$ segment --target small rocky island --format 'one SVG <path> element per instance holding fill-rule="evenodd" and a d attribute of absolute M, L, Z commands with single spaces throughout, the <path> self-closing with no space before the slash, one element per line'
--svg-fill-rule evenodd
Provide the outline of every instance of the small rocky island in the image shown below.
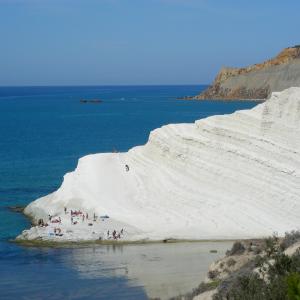
<path fill-rule="evenodd" d="M 212 85 L 208 87 L 205 91 L 194 97 L 187 97 L 183 99 L 212 100 L 264 100 L 270 97 L 272 92 L 278 92 L 290 87 L 300 87 L 300 45 L 287 48 L 280 52 L 276 57 L 261 63 L 241 68 L 223 67 L 216 77 Z"/>
<path fill-rule="evenodd" d="M 80 103 L 85 104 L 90 103 L 94 104 L 98 104 L 104 102 L 100 99 L 82 99 L 81 98 Z"/>

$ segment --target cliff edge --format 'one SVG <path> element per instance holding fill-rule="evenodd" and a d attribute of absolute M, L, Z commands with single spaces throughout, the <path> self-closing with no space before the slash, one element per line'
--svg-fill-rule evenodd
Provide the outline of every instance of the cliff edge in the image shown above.
<path fill-rule="evenodd" d="M 298 45 L 293 47 L 287 48 L 280 52 L 276 57 L 261 63 L 242 68 L 231 68 L 223 67 L 216 77 L 212 85 L 200 94 L 192 98 L 194 99 L 235 100 L 240 99 L 263 100 L 268 98 L 272 92 L 278 92 L 290 87 L 300 87 L 300 45 Z"/>

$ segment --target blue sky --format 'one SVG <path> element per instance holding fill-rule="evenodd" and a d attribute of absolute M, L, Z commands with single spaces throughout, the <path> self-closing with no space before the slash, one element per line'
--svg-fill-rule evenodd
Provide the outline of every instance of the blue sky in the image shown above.
<path fill-rule="evenodd" d="M 242 66 L 262 61 L 275 55 L 283 48 L 300 43 L 300 0 L 294 0 L 128 0 L 0 0 L 0 34 L 1 40 L 0 71 L 0 85 L 77 85 L 184 84 L 199 84 L 211 82 L 221 66 Z"/>

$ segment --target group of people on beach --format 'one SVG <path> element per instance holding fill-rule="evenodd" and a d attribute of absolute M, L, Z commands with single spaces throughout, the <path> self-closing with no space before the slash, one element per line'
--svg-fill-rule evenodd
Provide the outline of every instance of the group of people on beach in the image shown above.
<path fill-rule="evenodd" d="M 107 239 L 109 239 L 113 238 L 115 240 L 121 239 L 121 237 L 122 237 L 124 233 L 124 229 L 122 228 L 120 232 L 118 232 L 115 230 L 113 230 L 112 235 L 113 236 L 110 236 L 110 232 L 108 229 L 107 234 Z"/>
<path fill-rule="evenodd" d="M 70 210 L 70 216 L 71 224 L 74 225 L 79 224 L 77 223 L 81 220 L 83 224 L 83 222 L 88 221 L 88 226 L 93 226 L 93 222 L 96 222 L 99 218 L 103 221 L 108 218 L 110 217 L 106 215 L 105 215 L 98 217 L 94 212 L 93 217 L 94 218 L 89 219 L 89 214 L 80 210 Z M 41 219 L 38 220 L 38 226 L 41 227 L 46 227 L 50 225 L 48 224 L 52 224 L 55 225 L 52 232 L 49 233 L 50 237 L 52 235 L 59 236 L 63 236 L 62 230 L 63 229 L 58 226 L 62 224 L 62 220 L 60 216 L 53 216 L 49 214 L 48 217 L 48 223 Z M 109 239 L 117 240 L 122 238 L 124 234 L 124 228 L 122 228 L 118 233 L 115 229 L 112 231 L 108 230 L 106 234 L 106 239 L 111 240 Z M 69 214 L 67 207 L 64 207 L 64 211 L 65 215 Z M 102 239 L 104 237 L 102 237 L 98 239 Z"/>
<path fill-rule="evenodd" d="M 89 216 L 88 213 L 85 213 L 79 210 L 74 210 L 76 211 L 71 210 L 71 216 L 70 214 L 71 219 L 71 223 L 72 225 L 76 225 L 80 219 L 81 219 L 83 223 L 85 220 L 89 220 Z M 93 215 L 93 221 L 96 222 L 98 217 L 97 217 L 95 213 Z M 92 223 L 88 223 L 89 227 L 90 226 L 94 225 Z M 65 207 L 65 209 L 65 215 L 67 212 Z"/>

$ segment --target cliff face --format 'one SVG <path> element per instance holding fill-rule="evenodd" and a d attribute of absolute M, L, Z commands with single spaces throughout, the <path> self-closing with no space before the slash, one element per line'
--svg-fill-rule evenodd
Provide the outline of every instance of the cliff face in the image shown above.
<path fill-rule="evenodd" d="M 57 239 L 97 239 L 101 235 L 105 239 L 107 231 L 125 227 L 127 240 L 138 240 L 142 239 L 159 240 L 168 238 L 187 239 L 229 239 L 267 236 L 277 232 L 281 235 L 300 226 L 300 88 L 291 88 L 282 92 L 274 93 L 270 99 L 250 110 L 238 111 L 230 115 L 213 116 L 190 124 L 171 124 L 152 131 L 146 145 L 133 148 L 127 153 L 108 153 L 91 155 L 81 158 L 75 171 L 67 174 L 61 187 L 55 192 L 32 203 L 24 211 L 36 220 L 40 218 L 47 218 L 48 214 L 61 217 L 63 226 L 68 226 L 72 233 L 67 232 L 66 227 L 62 227 L 64 236 Z M 79 210 L 100 216 L 109 215 L 110 219 L 90 227 L 81 221 L 75 226 L 71 225 L 69 217 L 64 212 L 64 207 Z M 21 238 L 29 239 L 40 238 L 39 232 L 34 227 Z M 44 238 L 49 239 L 47 235 L 48 226 L 41 229 L 45 231 Z M 126 171 L 126 164 L 131 168 Z"/>
<path fill-rule="evenodd" d="M 242 68 L 223 68 L 219 73 L 210 87 L 199 95 L 193 98 L 196 99 L 262 99 L 267 99 L 272 92 L 281 91 L 289 87 L 300 86 L 300 46 L 294 46 L 296 47 L 287 48 L 280 52 L 279 55 L 274 58 L 259 64 L 257 64 Z"/>

